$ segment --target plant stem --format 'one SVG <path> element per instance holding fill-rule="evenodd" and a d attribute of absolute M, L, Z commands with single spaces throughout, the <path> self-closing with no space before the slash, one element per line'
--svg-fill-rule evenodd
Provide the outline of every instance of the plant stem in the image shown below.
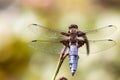
<path fill-rule="evenodd" d="M 62 57 L 60 56 L 57 66 L 56 71 L 55 69 L 55 74 L 53 76 L 52 80 L 55 80 L 58 73 L 64 60 L 68 55 L 69 54 L 64 54 Z"/>

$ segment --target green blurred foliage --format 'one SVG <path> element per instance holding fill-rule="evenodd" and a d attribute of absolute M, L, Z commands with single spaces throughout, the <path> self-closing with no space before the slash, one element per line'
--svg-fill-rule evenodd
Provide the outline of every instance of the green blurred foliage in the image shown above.
<path fill-rule="evenodd" d="M 22 77 L 21 73 L 22 75 L 24 71 L 25 71 L 28 66 L 28 65 L 30 58 L 31 54 L 29 53 L 31 53 L 26 43 L 25 43 L 19 39 L 15 38 L 14 39 L 10 44 L 6 45 L 8 46 L 2 48 L 2 50 L 0 50 L 0 72 L 1 72 L 0 74 L 4 74 L 3 75 L 2 77 L 2 75 L 0 76 L 0 80 L 8 80 L 12 79 L 12 78 L 16 80 L 20 80 L 21 76 Z"/>

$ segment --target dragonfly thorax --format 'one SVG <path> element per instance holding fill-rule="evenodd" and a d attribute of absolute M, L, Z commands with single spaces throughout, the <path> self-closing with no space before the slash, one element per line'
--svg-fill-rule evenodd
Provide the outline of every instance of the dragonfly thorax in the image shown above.
<path fill-rule="evenodd" d="M 75 39 L 70 39 L 69 44 L 69 46 L 74 45 L 78 46 L 76 45 L 78 45 L 78 41 Z"/>
<path fill-rule="evenodd" d="M 77 33 L 70 33 L 69 39 L 75 40 L 76 38 L 77 40 Z"/>

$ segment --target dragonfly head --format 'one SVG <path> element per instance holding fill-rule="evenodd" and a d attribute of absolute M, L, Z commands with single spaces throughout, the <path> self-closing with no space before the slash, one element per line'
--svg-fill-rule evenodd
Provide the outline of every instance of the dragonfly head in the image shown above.
<path fill-rule="evenodd" d="M 75 24 L 71 24 L 69 27 L 70 34 L 71 33 L 76 33 L 78 30 L 78 26 Z"/>

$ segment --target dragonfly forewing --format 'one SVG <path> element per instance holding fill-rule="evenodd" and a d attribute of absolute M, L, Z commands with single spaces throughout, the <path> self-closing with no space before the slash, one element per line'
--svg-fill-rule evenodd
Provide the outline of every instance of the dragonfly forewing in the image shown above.
<path fill-rule="evenodd" d="M 43 38 L 58 38 L 65 37 L 60 34 L 62 32 L 60 30 L 56 30 L 49 27 L 50 28 L 37 24 L 30 24 L 28 27 L 29 29 L 37 35 Z"/>
<path fill-rule="evenodd" d="M 107 26 L 98 28 L 98 29 L 93 30 L 89 30 L 85 32 L 89 40 L 90 39 L 102 39 L 106 37 L 106 38 L 110 36 L 112 34 L 117 30 L 117 27 L 113 25 L 109 25 Z"/>

